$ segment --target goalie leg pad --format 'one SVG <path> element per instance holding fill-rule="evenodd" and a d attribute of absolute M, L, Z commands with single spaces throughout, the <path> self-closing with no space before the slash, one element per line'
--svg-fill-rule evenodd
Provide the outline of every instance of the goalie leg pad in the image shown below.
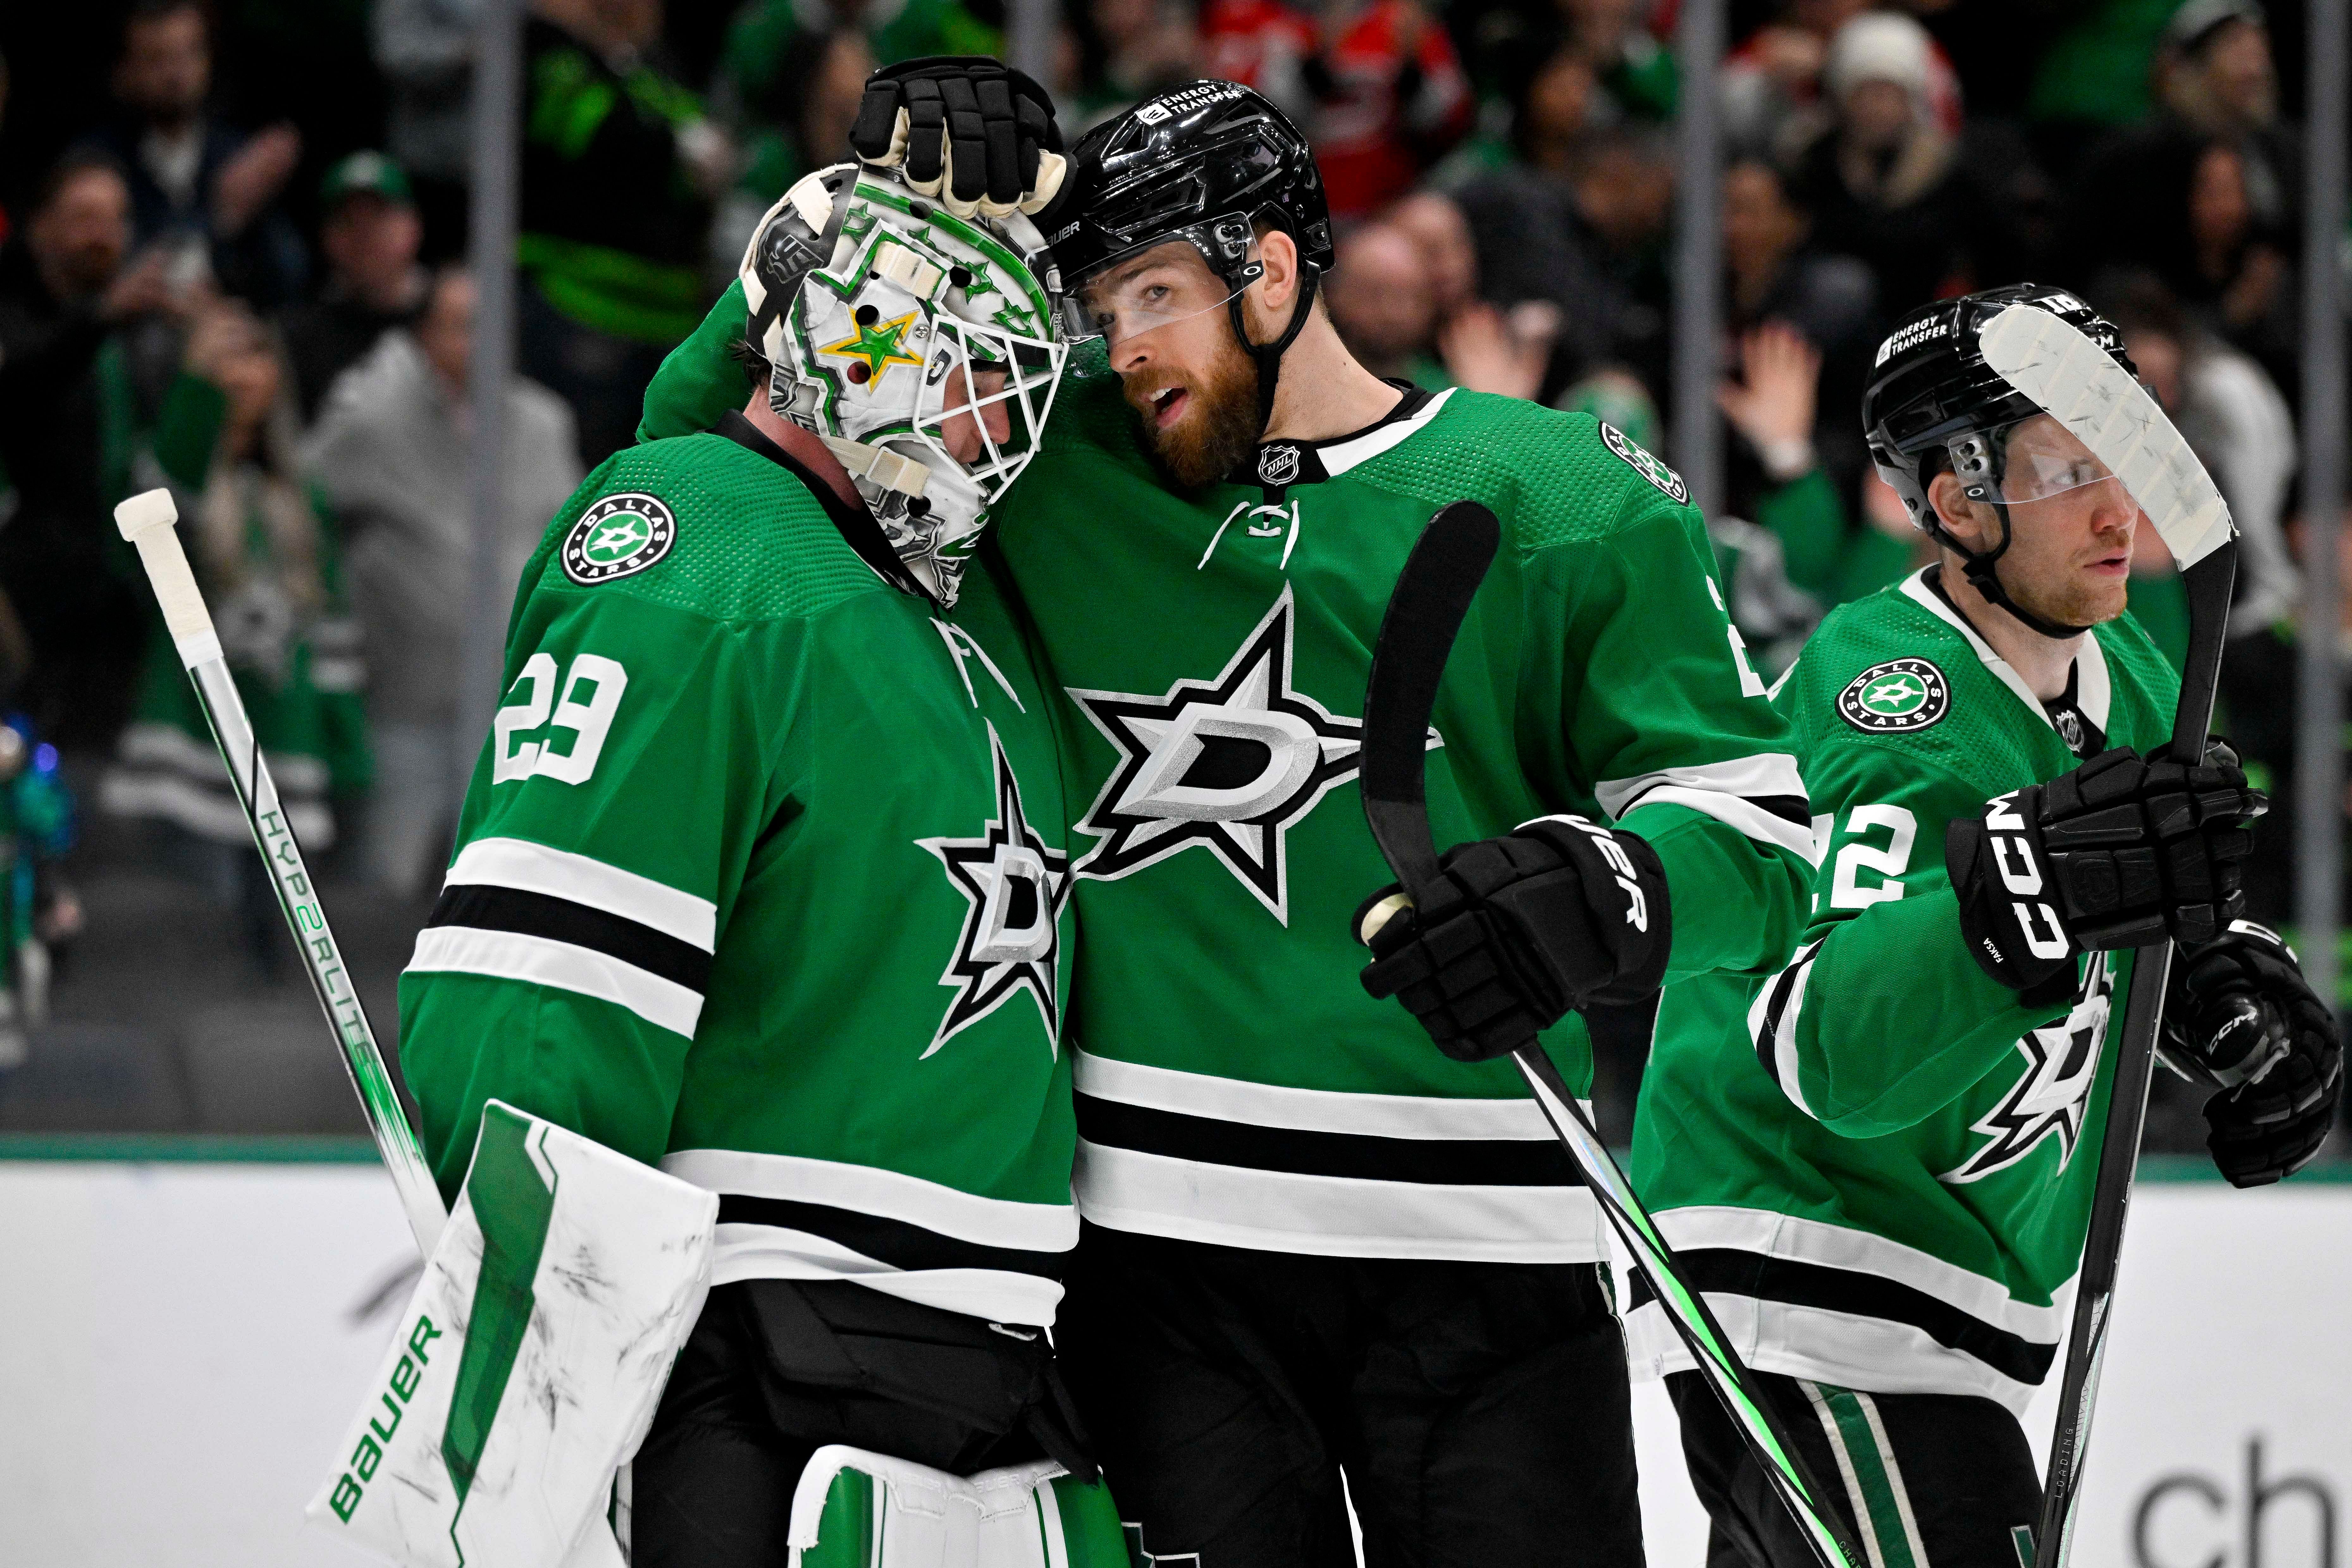
<path fill-rule="evenodd" d="M 1129 1559 L 1117 1510 L 1104 1483 L 1082 1484 L 1052 1459 L 988 1470 L 966 1478 L 862 1449 L 835 1445 L 818 1449 L 803 1471 L 793 1498 L 790 1533 L 791 1568 L 1128 1568 Z"/>
<path fill-rule="evenodd" d="M 413 1568 L 497 1563 L 501 1568 L 582 1568 L 620 1561 L 603 1518 L 614 1473 L 642 1441 L 677 1352 L 698 1316 L 709 1281 L 717 1196 L 494 1100 L 487 1107 L 467 1180 L 329 1478 L 307 1510 L 310 1521 L 374 1556 Z"/>

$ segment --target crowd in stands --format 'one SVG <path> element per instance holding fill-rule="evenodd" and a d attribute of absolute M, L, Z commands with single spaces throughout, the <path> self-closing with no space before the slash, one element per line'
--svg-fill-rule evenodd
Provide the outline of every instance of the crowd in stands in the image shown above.
<path fill-rule="evenodd" d="M 1317 144 L 1339 233 L 1327 302 L 1342 333 L 1381 374 L 1589 410 L 1665 452 L 1676 106 L 1712 90 L 1724 125 L 1721 410 L 1729 478 L 1717 538 L 1748 644 L 1783 667 L 1823 613 L 1914 568 L 1924 546 L 1869 467 L 1854 410 L 1886 326 L 1922 301 L 2030 277 L 2075 290 L 2122 324 L 2142 371 L 2220 479 L 2249 542 L 2227 679 L 2228 721 L 2276 796 L 2257 912 L 2288 915 L 2296 563 L 2302 154 L 2279 60 L 2296 57 L 2300 10 L 2215 0 L 1730 0 L 1731 50 L 1715 84 L 1680 79 L 1670 0 L 1062 0 L 1050 86 L 1070 138 L 1149 93 L 1203 75 L 1249 81 L 1285 106 Z M 467 557 L 467 364 L 474 286 L 465 271 L 473 0 L 105 0 L 60 16 L 11 7 L 0 47 L 16 72 L 0 120 L 0 702 L 74 754 L 110 759 L 100 802 L 231 847 L 242 835 L 110 510 L 127 493 L 168 483 L 264 733 L 314 844 L 362 821 L 354 864 L 400 893 L 426 886 L 453 810 L 456 658 Z M 511 563 L 583 472 L 632 440 L 643 385 L 723 285 L 759 216 L 800 174 L 837 159 L 867 71 L 916 55 L 1003 52 L 1004 0 L 530 0 L 524 44 L 518 370 L 507 418 Z M 2186 616 L 2168 564 L 2145 539 L 2134 607 L 2177 654 Z"/>

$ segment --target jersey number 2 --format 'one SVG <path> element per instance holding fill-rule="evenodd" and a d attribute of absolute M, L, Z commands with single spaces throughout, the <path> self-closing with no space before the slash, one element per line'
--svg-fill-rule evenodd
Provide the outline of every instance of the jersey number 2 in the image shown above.
<path fill-rule="evenodd" d="M 1905 887 L 1899 879 L 1907 869 L 1918 826 L 1913 812 L 1900 805 L 1880 804 L 1859 806 L 1849 812 L 1843 827 L 1853 837 L 1836 854 L 1831 902 L 1833 909 L 1861 910 L 1877 902 L 1902 898 Z M 1859 836 L 1875 828 L 1888 829 L 1890 842 L 1884 850 L 1872 847 Z M 1863 871 L 1879 872 L 1885 879 L 1874 886 L 1862 886 L 1858 878 Z"/>
<path fill-rule="evenodd" d="M 551 655 L 540 651 L 530 658 L 508 695 L 516 699 L 499 710 L 494 721 L 493 784 L 542 776 L 573 785 L 586 781 L 593 772 L 627 683 L 626 672 L 618 661 L 589 653 L 573 658 L 558 699 L 557 666 Z M 559 739 L 569 739 L 559 751 Z"/>

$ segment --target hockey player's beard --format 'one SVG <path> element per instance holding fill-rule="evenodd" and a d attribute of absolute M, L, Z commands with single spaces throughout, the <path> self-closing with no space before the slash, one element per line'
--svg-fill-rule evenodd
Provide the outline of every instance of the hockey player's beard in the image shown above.
<path fill-rule="evenodd" d="M 1261 436 L 1255 363 L 1228 338 L 1221 342 L 1214 360 L 1200 374 L 1183 376 L 1180 382 L 1191 405 L 1173 427 L 1159 429 L 1150 400 L 1135 390 L 1144 378 L 1127 384 L 1125 395 L 1140 417 L 1147 451 L 1177 487 L 1192 490 L 1218 481 L 1236 468 L 1254 450 Z M 1150 389 L 1155 395 L 1171 384 L 1160 379 Z"/>

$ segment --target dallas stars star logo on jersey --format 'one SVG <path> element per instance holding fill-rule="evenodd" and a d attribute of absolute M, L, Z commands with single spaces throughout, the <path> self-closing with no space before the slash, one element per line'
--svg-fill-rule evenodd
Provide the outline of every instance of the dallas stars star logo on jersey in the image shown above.
<path fill-rule="evenodd" d="M 1937 666 L 1924 658 L 1903 658 L 1874 665 L 1853 679 L 1837 697 L 1837 710 L 1846 723 L 1865 733 L 1900 733 L 1923 730 L 1940 721 L 1950 709 L 1949 684 Z"/>
<path fill-rule="evenodd" d="M 1162 696 L 1072 689 L 1070 693 L 1122 758 L 1077 827 L 1101 840 L 1076 866 L 1076 876 L 1098 879 L 1118 879 L 1196 846 L 1221 861 L 1277 920 L 1286 925 L 1286 834 L 1333 788 L 1357 773 L 1361 721 L 1338 716 L 1291 688 L 1295 610 L 1288 585 L 1213 680 L 1179 679 Z"/>
<path fill-rule="evenodd" d="M 922 355 L 907 353 L 903 342 L 919 316 L 918 311 L 884 322 L 859 320 L 853 336 L 818 349 L 819 353 L 861 362 L 867 367 L 869 381 L 878 380 L 890 364 L 906 364 L 919 367 L 925 363 Z M 871 312 L 871 307 L 861 307 L 861 310 Z"/>
<path fill-rule="evenodd" d="M 2056 1173 L 2063 1172 L 2074 1151 L 2095 1081 L 2111 1013 L 2113 973 L 2108 954 L 2098 953 L 2068 1018 L 2025 1035 L 2016 1044 L 2026 1061 L 2025 1069 L 2002 1100 L 1970 1129 L 1990 1140 L 1938 1180 L 1957 1184 L 1977 1181 L 2021 1162 L 2046 1139 L 2055 1138 L 2060 1145 Z"/>
<path fill-rule="evenodd" d="M 988 727 L 994 768 L 996 815 L 977 839 L 921 839 L 918 845 L 939 858 L 951 884 L 971 904 L 955 951 L 940 982 L 958 990 L 924 1056 L 934 1054 L 954 1035 L 987 1016 L 1025 989 L 1040 1009 L 1050 1041 L 1058 1044 L 1058 919 L 1070 895 L 1069 857 L 1046 846 L 1024 818 L 1016 778 L 992 723 Z"/>
<path fill-rule="evenodd" d="M 661 500 L 650 494 L 633 492 L 602 498 L 583 511 L 567 533 L 559 555 L 565 574 L 577 584 L 592 585 L 647 569 L 665 557 L 676 541 L 677 528 L 674 513 Z"/>

